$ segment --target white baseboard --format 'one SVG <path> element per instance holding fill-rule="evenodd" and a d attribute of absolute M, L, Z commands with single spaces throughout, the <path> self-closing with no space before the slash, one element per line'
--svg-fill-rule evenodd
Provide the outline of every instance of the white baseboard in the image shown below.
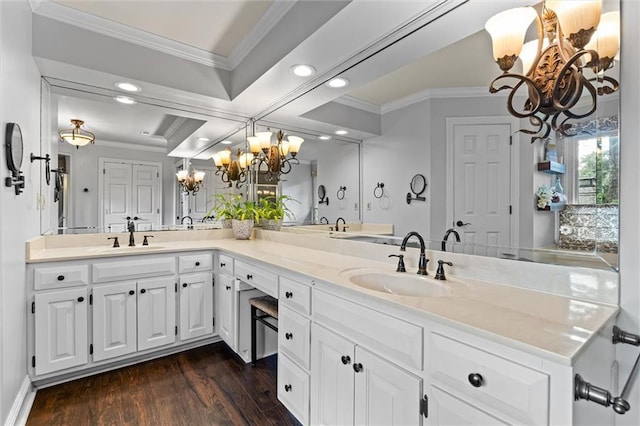
<path fill-rule="evenodd" d="M 15 398 L 10 411 L 6 419 L 5 426 L 22 425 L 26 424 L 27 419 L 32 405 L 35 398 L 36 390 L 32 385 L 29 377 L 26 375 Z"/>

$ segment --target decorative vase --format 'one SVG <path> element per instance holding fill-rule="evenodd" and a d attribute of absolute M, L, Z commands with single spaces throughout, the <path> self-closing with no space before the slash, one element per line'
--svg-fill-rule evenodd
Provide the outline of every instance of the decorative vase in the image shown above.
<path fill-rule="evenodd" d="M 244 220 L 240 220 L 232 219 L 232 230 L 234 235 L 236 239 L 250 239 L 254 225 L 254 221 L 252 219 Z"/>
<path fill-rule="evenodd" d="M 282 219 L 261 219 L 260 224 L 263 229 L 268 230 L 278 231 L 281 229 L 282 223 Z"/>
<path fill-rule="evenodd" d="M 221 222 L 222 229 L 232 229 L 232 219 L 222 219 Z"/>

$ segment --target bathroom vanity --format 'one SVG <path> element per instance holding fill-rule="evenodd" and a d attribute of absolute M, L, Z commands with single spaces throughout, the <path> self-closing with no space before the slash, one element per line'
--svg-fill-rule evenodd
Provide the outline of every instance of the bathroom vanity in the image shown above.
<path fill-rule="evenodd" d="M 406 249 L 407 273 L 395 273 L 395 261 L 386 257 L 398 248 L 266 231 L 258 232 L 254 241 L 231 240 L 229 231 L 192 231 L 185 233 L 158 232 L 153 240 L 156 246 L 113 249 L 106 247 L 104 236 L 49 236 L 30 241 L 27 247 L 27 281 L 31 291 L 29 311 L 30 378 L 38 387 L 176 352 L 222 339 L 243 359 L 249 362 L 248 297 L 267 294 L 279 299 L 278 334 L 264 330 L 258 343 L 262 357 L 278 351 L 278 399 L 304 424 L 532 424 L 612 424 L 612 410 L 574 399 L 574 377 L 577 372 L 603 387 L 610 386 L 615 356 L 610 336 L 617 312 L 617 276 L 605 272 L 446 253 L 446 260 L 453 262 L 446 281 L 435 282 L 431 268 L 427 277 L 416 277 L 417 250 Z M 426 253 L 433 263 L 445 254 Z"/>

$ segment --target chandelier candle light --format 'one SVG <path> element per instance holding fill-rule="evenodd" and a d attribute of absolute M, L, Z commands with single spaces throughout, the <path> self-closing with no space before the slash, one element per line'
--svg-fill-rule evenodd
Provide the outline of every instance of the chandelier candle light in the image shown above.
<path fill-rule="evenodd" d="M 90 143 L 94 144 L 95 139 L 95 135 L 93 133 L 81 128 L 84 123 L 84 120 L 75 119 L 71 119 L 71 122 L 74 127 L 70 129 L 61 130 L 59 133 L 59 137 L 61 141 L 67 142 L 74 146 L 78 149 L 80 146 L 84 146 Z"/>
<path fill-rule="evenodd" d="M 176 174 L 179 184 L 182 188 L 185 194 L 189 194 L 190 192 L 194 194 L 198 192 L 201 185 L 204 179 L 205 172 L 189 169 L 191 170 L 181 170 L 178 172 Z"/>
<path fill-rule="evenodd" d="M 506 10 L 490 18 L 484 27 L 491 35 L 493 46 L 493 56 L 503 73 L 490 84 L 490 94 L 505 90 L 510 90 L 507 103 L 508 112 L 516 118 L 528 118 L 534 129 L 520 129 L 521 132 L 532 135 L 531 142 L 546 139 L 552 130 L 563 134 L 569 126 L 566 120 L 586 118 L 596 110 L 598 95 L 611 94 L 619 89 L 618 81 L 603 73 L 614 65 L 614 59 L 619 49 L 619 11 L 601 14 L 602 0 L 547 0 L 543 3 L 541 16 L 531 6 Z M 524 38 L 530 23 L 535 20 L 537 25 L 538 39 L 524 44 Z M 521 88 L 526 89 L 527 97 L 521 110 L 514 108 L 514 98 Z M 509 72 L 519 56 L 523 64 L 523 74 Z M 578 112 L 576 106 L 586 92 L 587 107 Z M 594 75 L 590 78 L 584 77 L 585 70 L 590 70 Z M 510 79 L 516 80 L 514 84 L 506 83 Z M 505 85 L 496 87 L 497 83 Z"/>
<path fill-rule="evenodd" d="M 220 175 L 223 182 L 228 183 L 228 187 L 232 186 L 235 181 L 236 188 L 240 188 L 245 181 L 246 183 L 246 172 L 253 159 L 253 155 L 250 153 L 246 153 L 238 150 L 235 160 L 232 157 L 231 149 L 227 148 L 227 149 L 220 151 L 212 156 L 213 161 L 217 168 L 216 175 Z"/>
<path fill-rule="evenodd" d="M 268 175 L 266 180 L 279 180 L 281 174 L 286 174 L 290 172 L 292 164 L 299 164 L 299 160 L 296 157 L 304 140 L 303 138 L 291 135 L 286 135 L 280 129 L 276 134 L 277 141 L 275 145 L 271 143 L 272 131 L 258 132 L 253 136 L 247 138 L 250 151 L 253 156 L 251 164 L 256 165 L 259 173 Z"/>

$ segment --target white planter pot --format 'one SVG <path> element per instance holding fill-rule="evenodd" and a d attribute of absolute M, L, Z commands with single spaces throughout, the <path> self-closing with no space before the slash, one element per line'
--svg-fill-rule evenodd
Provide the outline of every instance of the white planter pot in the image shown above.
<path fill-rule="evenodd" d="M 234 235 L 236 239 L 250 239 L 254 225 L 253 219 L 247 220 L 240 220 L 232 219 L 232 230 Z"/>
<path fill-rule="evenodd" d="M 222 229 L 232 229 L 232 219 L 222 219 L 221 221 Z"/>
<path fill-rule="evenodd" d="M 263 229 L 268 230 L 280 231 L 282 224 L 282 219 L 268 219 L 270 220 L 265 219 L 261 219 L 260 224 Z"/>

